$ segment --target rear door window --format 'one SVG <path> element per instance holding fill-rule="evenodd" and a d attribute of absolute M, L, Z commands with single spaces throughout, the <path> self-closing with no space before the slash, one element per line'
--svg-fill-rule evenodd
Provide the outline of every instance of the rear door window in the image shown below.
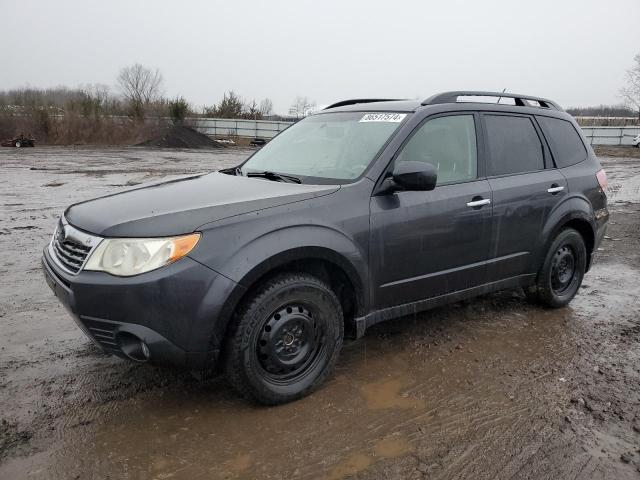
<path fill-rule="evenodd" d="M 531 118 L 524 116 L 494 115 L 484 115 L 484 120 L 488 151 L 488 175 L 493 176 L 515 174 L 536 171 L 544 169 L 544 162 L 543 147 Z"/>
<path fill-rule="evenodd" d="M 537 119 L 548 142 L 557 167 L 562 168 L 576 164 L 586 159 L 587 155 L 586 149 L 580 137 L 571 122 L 561 119 L 539 116 Z"/>

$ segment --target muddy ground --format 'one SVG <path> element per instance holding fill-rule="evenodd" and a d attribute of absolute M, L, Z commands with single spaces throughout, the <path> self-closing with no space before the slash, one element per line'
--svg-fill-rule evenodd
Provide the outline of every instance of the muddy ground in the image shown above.
<path fill-rule="evenodd" d="M 82 335 L 50 292 L 39 269 L 40 251 L 49 239 L 59 215 L 67 204 L 139 184 L 232 165 L 249 154 L 249 150 L 181 151 L 134 148 L 41 148 L 0 151 L 0 478 L 120 479 L 341 478 L 517 479 L 640 478 L 640 159 L 602 158 L 609 175 L 611 219 L 608 234 L 578 296 L 567 309 L 548 310 L 526 303 L 520 290 L 490 295 L 371 328 L 363 339 L 346 345 L 333 378 L 314 395 L 292 404 L 270 408 L 253 406 L 238 398 L 220 377 L 200 382 L 184 372 L 131 364 L 103 354 Z"/>
<path fill-rule="evenodd" d="M 621 157 L 636 158 L 640 158 L 640 148 L 630 145 L 620 146 L 610 145 L 612 146 L 604 145 L 594 145 L 593 148 L 596 154 L 600 157 Z"/>

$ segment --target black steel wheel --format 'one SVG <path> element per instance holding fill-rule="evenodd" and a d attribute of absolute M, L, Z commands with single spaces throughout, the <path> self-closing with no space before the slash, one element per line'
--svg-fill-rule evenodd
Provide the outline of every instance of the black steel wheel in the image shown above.
<path fill-rule="evenodd" d="M 587 253 L 584 240 L 581 234 L 574 229 L 568 228 L 561 231 L 556 237 L 550 246 L 544 262 L 537 276 L 536 283 L 533 288 L 533 294 L 534 298 L 547 306 L 556 308 L 567 305 L 574 297 L 580 288 L 587 264 Z"/>
<path fill-rule="evenodd" d="M 245 396 L 265 404 L 278 404 L 301 398 L 317 388 L 332 371 L 341 348 L 343 335 L 343 318 L 341 306 L 335 294 L 326 283 L 310 275 L 298 273 L 290 273 L 277 276 L 258 287 L 253 295 L 241 306 L 235 319 L 231 336 L 228 340 L 225 355 L 226 374 L 233 387 Z"/>
<path fill-rule="evenodd" d="M 576 259 L 575 254 L 571 246 L 567 244 L 564 244 L 557 249 L 552 258 L 551 264 L 550 281 L 553 292 L 559 295 L 563 294 L 571 285 L 576 273 Z"/>
<path fill-rule="evenodd" d="M 256 353 L 258 357 L 258 363 L 268 377 L 275 382 L 287 382 L 308 372 L 312 363 L 322 361 L 328 349 L 324 348 L 326 338 L 324 324 L 314 321 L 312 307 L 301 304 L 292 303 L 281 307 L 266 319 L 260 333 L 256 346 Z"/>

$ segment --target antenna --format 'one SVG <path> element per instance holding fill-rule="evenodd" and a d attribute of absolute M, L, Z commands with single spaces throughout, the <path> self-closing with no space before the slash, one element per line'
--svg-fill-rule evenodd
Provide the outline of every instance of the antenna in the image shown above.
<path fill-rule="evenodd" d="M 501 100 L 502 96 L 499 96 L 497 102 L 495 103 L 499 104 L 500 100 Z M 506 87 L 504 88 L 503 89 L 501 93 L 505 93 L 506 89 Z"/>

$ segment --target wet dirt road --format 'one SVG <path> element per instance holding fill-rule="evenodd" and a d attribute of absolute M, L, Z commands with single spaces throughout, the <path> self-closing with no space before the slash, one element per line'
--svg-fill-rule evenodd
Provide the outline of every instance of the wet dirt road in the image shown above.
<path fill-rule="evenodd" d="M 184 372 L 130 364 L 104 355 L 85 338 L 47 288 L 39 269 L 39 256 L 63 208 L 70 203 L 147 182 L 197 173 L 235 164 L 251 151 L 179 151 L 139 149 L 42 148 L 0 151 L 0 478 L 158 479 L 291 478 L 471 478 L 475 479 L 512 478 L 640 478 L 640 159 L 602 159 L 610 180 L 611 225 L 593 270 L 586 275 L 582 290 L 569 308 L 551 311 L 527 303 L 519 291 L 501 293 L 437 309 L 421 315 L 374 326 L 363 339 L 346 345 L 333 378 L 310 398 L 276 408 L 255 407 L 238 398 L 220 377 L 200 382 Z"/>

